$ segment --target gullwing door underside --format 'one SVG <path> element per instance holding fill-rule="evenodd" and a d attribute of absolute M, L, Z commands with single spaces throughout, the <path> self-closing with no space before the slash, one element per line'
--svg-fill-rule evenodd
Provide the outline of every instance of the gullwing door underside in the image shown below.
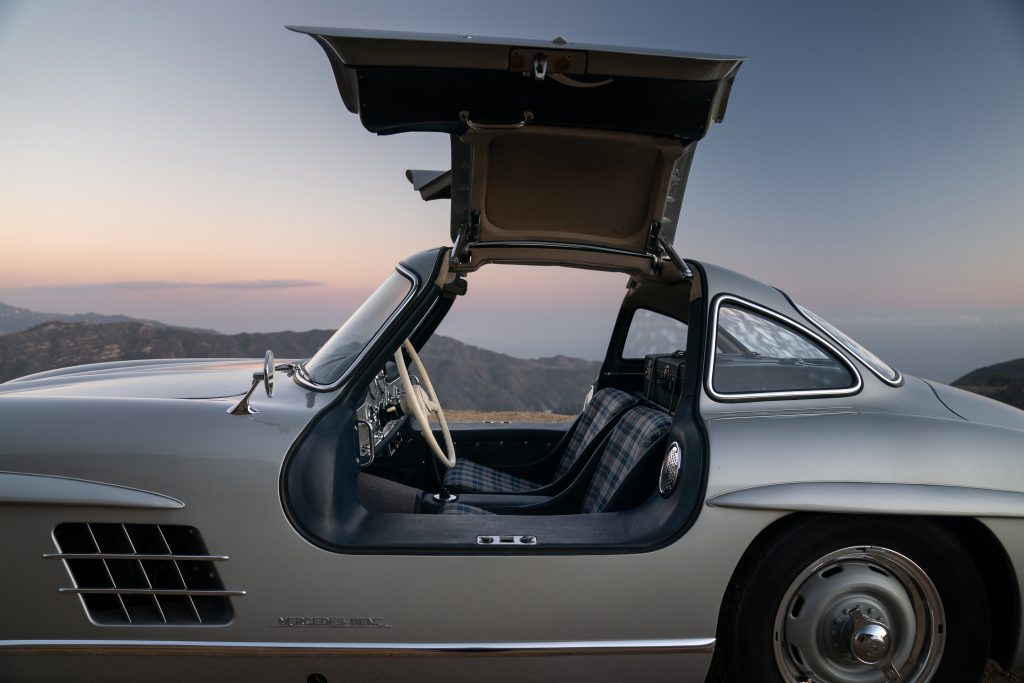
<path fill-rule="evenodd" d="M 358 115 L 365 128 L 374 133 L 445 132 L 452 136 L 451 173 L 414 171 L 407 175 L 425 199 L 452 198 L 451 234 L 460 258 L 469 244 L 542 243 L 577 244 L 661 256 L 661 243 L 674 241 L 682 198 L 696 142 L 703 138 L 712 124 L 723 119 L 740 58 L 569 43 L 561 38 L 548 42 L 449 35 L 290 27 L 314 38 L 327 53 L 345 106 Z"/>

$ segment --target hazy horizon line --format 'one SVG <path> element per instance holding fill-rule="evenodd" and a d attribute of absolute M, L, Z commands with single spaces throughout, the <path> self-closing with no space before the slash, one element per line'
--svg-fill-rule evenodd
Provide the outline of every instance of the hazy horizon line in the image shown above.
<path fill-rule="evenodd" d="M 2 288 L 8 291 L 19 292 L 43 291 L 48 292 L 76 290 L 74 291 L 111 289 L 116 290 L 159 290 L 192 289 L 284 289 L 325 286 L 324 282 L 298 278 L 282 279 L 235 280 L 225 281 L 195 282 L 176 280 L 132 280 L 105 282 L 20 286 Z"/>

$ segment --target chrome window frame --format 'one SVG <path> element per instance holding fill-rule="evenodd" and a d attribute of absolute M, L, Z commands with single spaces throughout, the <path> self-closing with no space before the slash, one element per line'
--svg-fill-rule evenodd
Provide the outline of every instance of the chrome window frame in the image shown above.
<path fill-rule="evenodd" d="M 825 337 L 789 317 L 751 301 L 735 295 L 721 294 L 714 299 L 710 317 L 710 345 L 708 350 L 709 358 L 705 380 L 705 390 L 712 399 L 721 402 L 755 401 L 759 400 L 817 398 L 849 396 L 859 393 L 863 387 L 863 379 L 858 369 L 842 351 Z M 846 367 L 855 380 L 852 386 L 838 389 L 823 389 L 730 393 L 722 393 L 715 390 L 713 385 L 717 342 L 719 311 L 722 305 L 733 303 L 741 308 L 745 308 L 772 319 L 814 341 L 828 351 Z"/>
<path fill-rule="evenodd" d="M 310 390 L 323 393 L 336 390 L 346 383 L 355 370 L 382 336 L 384 332 L 391 324 L 408 306 L 410 302 L 419 291 L 421 284 L 419 276 L 413 271 L 398 263 L 394 270 L 409 280 L 411 285 L 409 290 L 396 308 L 385 320 L 375 334 L 371 336 L 365 345 L 345 371 L 337 380 L 329 384 L 321 384 L 312 379 L 305 370 L 304 366 L 308 359 L 296 365 L 293 376 L 294 380 L 298 385 Z"/>
<path fill-rule="evenodd" d="M 819 324 L 812 318 L 804 313 L 806 309 L 798 304 L 790 297 L 787 294 L 786 297 L 796 310 L 817 329 L 821 330 L 826 336 L 846 351 L 863 365 L 873 374 L 889 386 L 898 387 L 904 385 L 904 377 L 899 369 L 893 367 L 887 362 L 879 358 L 879 360 L 895 373 L 895 378 L 889 378 L 880 373 L 873 367 L 872 363 L 866 361 L 862 355 L 834 335 L 827 329 Z"/>

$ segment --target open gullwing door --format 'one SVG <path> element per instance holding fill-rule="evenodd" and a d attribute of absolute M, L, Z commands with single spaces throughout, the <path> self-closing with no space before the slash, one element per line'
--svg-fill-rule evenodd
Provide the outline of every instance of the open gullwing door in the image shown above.
<path fill-rule="evenodd" d="M 451 135 L 450 171 L 407 171 L 408 178 L 425 199 L 452 199 L 452 235 L 457 253 L 473 244 L 504 243 L 577 244 L 644 254 L 655 253 L 674 240 L 682 198 L 695 147 L 713 123 L 722 121 L 741 58 L 569 43 L 560 37 L 550 42 L 465 36 L 300 27 L 288 27 L 312 37 L 326 50 L 345 106 L 373 133 L 440 132 Z"/>

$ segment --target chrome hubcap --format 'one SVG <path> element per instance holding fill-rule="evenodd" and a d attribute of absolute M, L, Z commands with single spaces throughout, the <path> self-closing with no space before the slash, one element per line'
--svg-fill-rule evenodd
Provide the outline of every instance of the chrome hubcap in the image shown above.
<path fill-rule="evenodd" d="M 926 683 L 932 678 L 941 656 L 944 639 L 944 615 L 940 598 L 931 580 L 912 560 L 894 551 L 874 546 L 858 546 L 835 551 L 814 562 L 796 578 L 784 596 L 775 619 L 773 645 L 776 663 L 786 683 Z"/>
<path fill-rule="evenodd" d="M 889 629 L 881 622 L 870 620 L 857 607 L 850 611 L 851 624 L 854 630 L 850 640 L 850 649 L 854 657 L 862 663 L 876 665 L 890 658 L 889 654 L 891 647 L 891 637 Z"/>

